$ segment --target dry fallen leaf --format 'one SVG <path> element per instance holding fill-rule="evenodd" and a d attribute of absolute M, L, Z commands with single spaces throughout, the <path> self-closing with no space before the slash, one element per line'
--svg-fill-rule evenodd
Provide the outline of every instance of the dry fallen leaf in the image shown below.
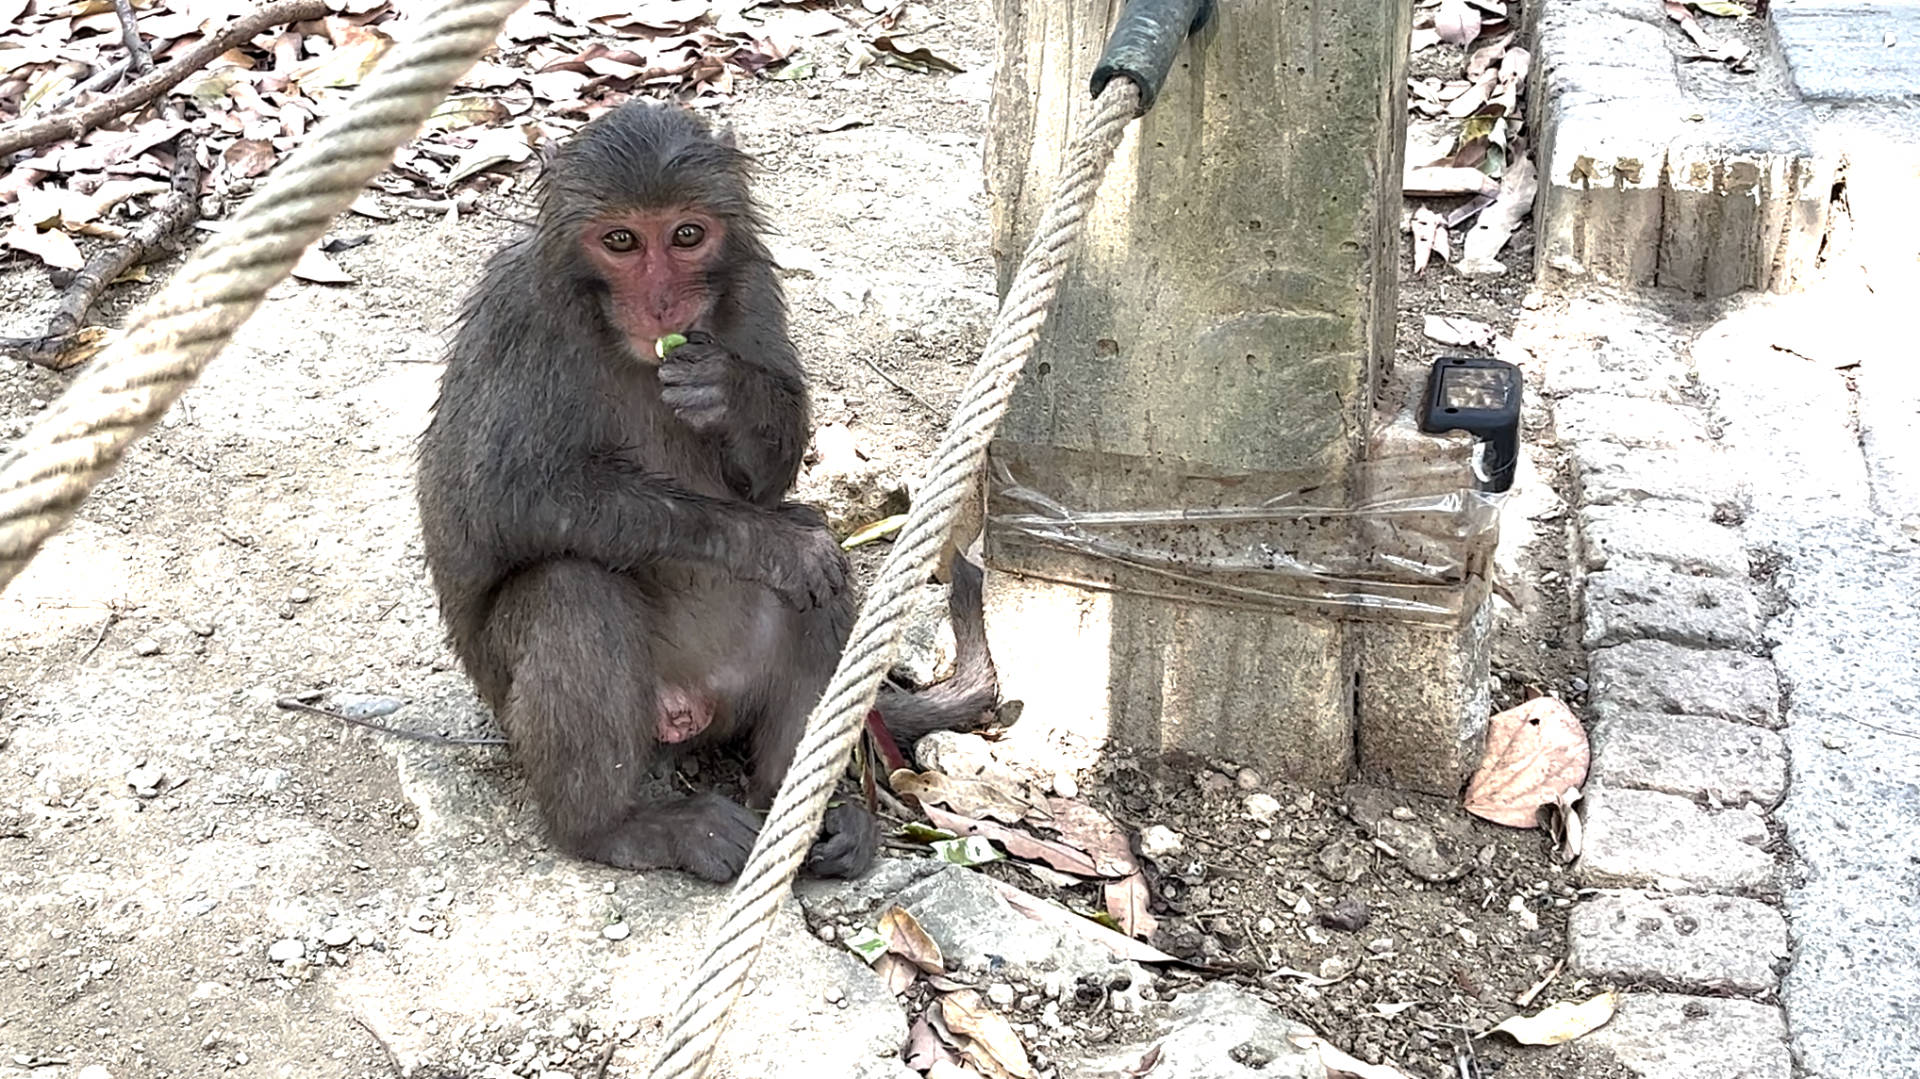
<path fill-rule="evenodd" d="M 1493 1027 L 1489 1033 L 1504 1032 L 1523 1045 L 1556 1045 L 1577 1039 L 1606 1024 L 1612 1017 L 1618 1004 L 1619 994 L 1609 990 L 1580 1003 L 1559 1002 L 1532 1016 L 1513 1016 Z"/>
<path fill-rule="evenodd" d="M 893 953 L 882 954 L 872 965 L 872 969 L 886 985 L 891 995 L 899 996 L 912 986 L 921 973 L 913 962 Z"/>
<path fill-rule="evenodd" d="M 1321 1038 L 1309 1035 L 1289 1039 L 1296 1047 L 1316 1052 L 1330 1079 L 1412 1079 L 1408 1074 L 1388 1065 L 1370 1064 L 1340 1050 Z"/>
<path fill-rule="evenodd" d="M 50 267 L 65 269 L 80 269 L 86 261 L 74 241 L 67 233 L 58 229 L 39 230 L 29 223 L 16 221 L 4 234 L 0 234 L 0 245 L 34 256 Z"/>
<path fill-rule="evenodd" d="M 1043 900 L 1009 884 L 996 880 L 991 882 L 1013 909 L 1045 925 L 1075 934 L 1106 949 L 1118 958 L 1145 963 L 1174 962 L 1174 957 L 1141 941 L 1134 940 L 1091 919 L 1074 913 L 1057 904 Z"/>
<path fill-rule="evenodd" d="M 1089 853 L 1103 876 L 1124 877 L 1138 869 L 1126 833 L 1108 817 L 1092 806 L 1079 800 L 1054 797 L 1047 800 L 1048 819 L 1043 823 L 1059 832 L 1062 840 Z"/>
<path fill-rule="evenodd" d="M 1420 166 L 1406 169 L 1403 179 L 1403 196 L 1408 197 L 1442 197 L 1481 194 L 1496 196 L 1500 187 L 1497 181 L 1474 168 L 1450 166 Z"/>
<path fill-rule="evenodd" d="M 1479 36 L 1482 25 L 1482 14 L 1464 0 L 1443 0 L 1435 17 L 1435 27 L 1442 41 L 1457 45 L 1469 44 Z"/>
<path fill-rule="evenodd" d="M 1464 804 L 1468 812 L 1487 820 L 1518 828 L 1535 828 L 1539 807 L 1555 803 L 1568 788 L 1580 788 L 1586 779 L 1591 754 L 1585 729 L 1562 701 L 1545 695 L 1498 714 L 1489 721 L 1484 757 L 1467 790 Z"/>
<path fill-rule="evenodd" d="M 1667 0 L 1664 7 L 1668 17 L 1679 25 L 1684 33 L 1700 50 L 1705 59 L 1728 63 L 1733 71 L 1751 71 L 1750 48 L 1741 42 L 1724 42 L 1708 33 L 1686 5 Z"/>
<path fill-rule="evenodd" d="M 981 836 L 999 843 L 1014 857 L 1041 860 L 1056 869 L 1085 877 L 1101 876 L 1091 857 L 1084 852 L 1058 842 L 1042 839 L 1027 832 L 1001 825 L 989 820 L 979 820 L 948 812 L 934 805 L 922 803 L 922 809 L 935 825 L 963 836 Z"/>
<path fill-rule="evenodd" d="M 1107 912 L 1126 935 L 1142 940 L 1149 939 L 1158 927 L 1157 919 L 1148 910 L 1151 893 L 1143 874 L 1137 872 L 1125 878 L 1106 884 L 1103 891 L 1103 898 Z"/>
<path fill-rule="evenodd" d="M 1530 214 L 1537 190 L 1536 175 L 1531 161 L 1523 157 L 1511 165 L 1502 177 L 1500 194 L 1480 216 L 1463 241 L 1462 257 L 1455 267 L 1462 273 L 1502 273 L 1505 268 L 1496 258 L 1520 223 Z"/>
<path fill-rule="evenodd" d="M 878 923 L 878 932 L 888 940 L 888 951 L 911 962 L 922 971 L 930 974 L 941 973 L 945 968 L 941 950 L 910 913 L 898 905 L 893 905 L 883 914 Z"/>
<path fill-rule="evenodd" d="M 507 163 L 516 164 L 527 161 L 534 154 L 525 132 L 518 128 L 487 128 L 479 132 L 472 147 L 464 152 L 448 173 L 446 183 L 451 184 L 499 164 Z"/>
<path fill-rule="evenodd" d="M 353 284 L 355 279 L 328 259 L 317 247 L 310 247 L 300 257 L 291 272 L 295 278 L 309 282 L 327 284 Z"/>
<path fill-rule="evenodd" d="M 940 998 L 941 1015 L 950 1030 L 971 1040 L 961 1050 L 964 1057 L 990 1076 L 1012 1079 L 1032 1079 L 1035 1073 L 1020 1039 L 1006 1019 L 992 1010 L 977 991 L 968 989 L 946 994 Z"/>
<path fill-rule="evenodd" d="M 1495 335 L 1491 325 L 1464 317 L 1429 314 L 1424 319 L 1423 332 L 1426 337 L 1441 344 L 1455 346 L 1491 345 Z"/>
<path fill-rule="evenodd" d="M 967 818 L 991 818 L 1010 824 L 1016 824 L 1037 813 L 1037 808 L 1029 800 L 981 779 L 956 777 L 936 772 L 918 773 L 903 769 L 889 774 L 888 783 L 895 793 L 916 798 L 924 804 L 938 805 Z"/>

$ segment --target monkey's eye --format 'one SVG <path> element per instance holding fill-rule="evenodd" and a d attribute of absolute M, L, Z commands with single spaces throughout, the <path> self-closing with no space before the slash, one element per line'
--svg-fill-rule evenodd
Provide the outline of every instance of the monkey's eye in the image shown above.
<path fill-rule="evenodd" d="M 688 223 L 680 226 L 673 232 L 672 241 L 674 246 L 682 248 L 691 248 L 699 245 L 705 237 L 705 231 L 703 227 L 697 224 Z"/>
<path fill-rule="evenodd" d="M 602 238 L 603 247 L 615 252 L 627 252 L 633 250 L 637 244 L 636 236 L 629 230 L 623 228 L 609 231 Z"/>

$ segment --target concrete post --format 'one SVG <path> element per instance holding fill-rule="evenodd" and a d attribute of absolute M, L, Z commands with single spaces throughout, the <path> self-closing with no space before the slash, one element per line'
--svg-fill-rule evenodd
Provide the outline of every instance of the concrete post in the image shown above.
<path fill-rule="evenodd" d="M 1038 544 L 1007 520 L 1040 505 L 1146 513 L 1237 505 L 1307 489 L 1314 505 L 1345 505 L 1365 493 L 1360 468 L 1374 434 L 1373 393 L 1393 355 L 1409 7 L 1405 0 L 1219 0 L 1213 20 L 1177 62 L 1156 106 L 1123 143 L 994 453 L 986 514 L 989 628 L 1007 692 L 1028 705 L 1015 739 L 1070 735 L 1155 750 L 1183 749 L 1232 759 L 1311 783 L 1344 781 L 1355 767 L 1359 635 L 1334 610 L 1258 602 L 1180 571 L 1182 558 L 1216 555 L 1234 544 L 1186 523 L 1128 533 L 1174 556 L 1155 567 Z M 1049 5 L 995 0 L 1000 43 L 986 162 L 1002 291 L 1052 187 L 1065 144 L 1088 105 L 1088 78 L 1123 0 Z M 1270 542 L 1281 557 L 1350 548 L 1355 536 L 1340 521 L 1298 520 L 1271 525 Z M 1415 677 L 1443 672 L 1430 655 Z"/>

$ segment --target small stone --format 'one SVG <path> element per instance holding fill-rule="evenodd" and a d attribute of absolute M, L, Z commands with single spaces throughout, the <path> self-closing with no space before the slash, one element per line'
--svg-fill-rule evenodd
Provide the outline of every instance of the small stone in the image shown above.
<path fill-rule="evenodd" d="M 1152 825 L 1141 831 L 1141 851 L 1146 856 L 1157 860 L 1166 858 L 1179 853 L 1184 848 L 1184 840 L 1178 833 L 1163 825 Z"/>
<path fill-rule="evenodd" d="M 292 938 L 284 938 L 276 941 L 269 947 L 267 955 L 271 962 L 284 964 L 305 957 L 305 947 L 302 941 Z"/>
<path fill-rule="evenodd" d="M 423 883 L 423 890 L 430 894 L 437 894 L 445 891 L 447 884 L 443 878 L 435 877 L 428 877 Z"/>
<path fill-rule="evenodd" d="M 1396 806 L 1389 812 L 1393 819 L 1401 821 L 1411 821 L 1417 819 L 1417 816 L 1411 808 L 1406 806 Z"/>
<path fill-rule="evenodd" d="M 1276 923 L 1270 917 L 1262 917 L 1256 924 L 1257 930 L 1263 935 L 1270 935 L 1276 930 Z"/>
<path fill-rule="evenodd" d="M 1222 799 L 1235 788 L 1235 782 L 1227 776 L 1219 772 L 1207 770 L 1195 777 L 1195 783 L 1204 796 L 1210 799 Z"/>
<path fill-rule="evenodd" d="M 839 935 L 837 926 L 831 923 L 824 923 L 815 932 L 817 937 L 823 942 L 832 943 L 836 941 Z"/>
<path fill-rule="evenodd" d="M 991 983 L 987 990 L 988 999 L 997 1006 L 1004 1007 L 1010 1006 L 1014 1002 L 1016 995 L 1015 991 L 1011 985 L 1004 983 Z"/>
<path fill-rule="evenodd" d="M 323 944 L 329 947 L 336 948 L 344 947 L 354 941 L 356 934 L 352 927 L 342 924 L 336 924 L 325 931 L 321 939 Z"/>
<path fill-rule="evenodd" d="M 144 765 L 133 769 L 126 775 L 126 782 L 135 792 L 136 796 L 145 799 L 150 799 L 158 796 L 159 790 L 166 777 L 158 767 Z"/>
<path fill-rule="evenodd" d="M 303 587 L 297 587 L 289 591 L 287 598 L 289 602 L 296 604 L 304 604 L 310 602 L 313 598 L 313 592 Z"/>
<path fill-rule="evenodd" d="M 90 963 L 88 967 L 89 974 L 96 978 L 103 977 L 114 969 L 114 962 L 108 958 Z"/>
<path fill-rule="evenodd" d="M 1322 960 L 1318 967 L 1318 975 L 1325 979 L 1337 979 L 1345 976 L 1351 969 L 1351 964 L 1343 956 L 1335 955 Z"/>
<path fill-rule="evenodd" d="M 205 897 L 199 897 L 182 902 L 181 909 L 184 914 L 196 917 L 210 913 L 217 905 L 217 900 Z"/>
<path fill-rule="evenodd" d="M 1320 915 L 1319 922 L 1325 927 L 1345 932 L 1357 932 L 1371 923 L 1371 912 L 1365 903 L 1353 897 L 1348 897 L 1341 900 L 1333 907 Z"/>
<path fill-rule="evenodd" d="M 1066 773 L 1057 773 L 1052 780 L 1052 788 L 1057 795 L 1063 798 L 1071 799 L 1077 797 L 1078 791 L 1077 783 L 1071 775 Z"/>
<path fill-rule="evenodd" d="M 828 986 L 823 991 L 822 996 L 824 1001 L 829 1004 L 837 1005 L 846 999 L 846 994 L 840 986 Z"/>
<path fill-rule="evenodd" d="M 630 924 L 624 921 L 620 921 L 605 926 L 602 931 L 602 936 L 611 941 L 618 941 L 627 939 L 631 933 Z"/>
<path fill-rule="evenodd" d="M 1248 816 L 1255 821 L 1266 823 L 1273 821 L 1280 811 L 1281 807 L 1277 799 L 1268 794 L 1256 792 L 1248 795 L 1243 804 Z"/>
<path fill-rule="evenodd" d="M 1264 777 L 1258 772 L 1250 768 L 1242 768 L 1236 775 L 1235 780 L 1242 791 L 1257 791 L 1264 783 Z"/>
<path fill-rule="evenodd" d="M 158 641 L 151 637 L 143 636 L 133 641 L 130 647 L 134 654 L 144 657 L 154 656 L 161 652 L 162 647 Z"/>
<path fill-rule="evenodd" d="M 1536 311 L 1544 307 L 1546 302 L 1544 295 L 1537 291 L 1530 291 L 1522 298 L 1521 305 L 1525 310 Z"/>
<path fill-rule="evenodd" d="M 1262 827 L 1255 830 L 1254 835 L 1256 839 L 1261 842 L 1265 842 L 1270 841 L 1273 837 L 1273 833 L 1270 828 Z"/>
<path fill-rule="evenodd" d="M 1369 952 L 1378 955 L 1385 955 L 1395 951 L 1395 941 L 1390 937 L 1381 937 L 1368 942 L 1366 946 Z"/>

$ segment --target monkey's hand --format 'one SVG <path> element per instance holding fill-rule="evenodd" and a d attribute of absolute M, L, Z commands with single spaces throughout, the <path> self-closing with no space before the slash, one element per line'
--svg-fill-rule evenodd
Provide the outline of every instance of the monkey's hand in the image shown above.
<path fill-rule="evenodd" d="M 732 413 L 739 375 L 737 357 L 706 333 L 689 332 L 685 342 L 666 354 L 658 369 L 662 402 L 696 433 L 710 434 L 726 430 Z"/>
<path fill-rule="evenodd" d="M 802 610 L 826 605 L 845 588 L 847 560 L 818 510 L 796 503 L 785 503 L 771 513 L 778 531 L 770 539 L 757 577 L 790 605 Z"/>

